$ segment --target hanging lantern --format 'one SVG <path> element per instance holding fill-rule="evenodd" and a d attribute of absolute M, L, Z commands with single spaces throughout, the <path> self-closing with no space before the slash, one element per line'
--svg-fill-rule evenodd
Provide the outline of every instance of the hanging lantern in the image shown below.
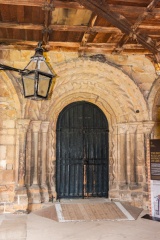
<path fill-rule="evenodd" d="M 43 50 L 42 45 L 40 42 L 35 50 L 35 53 L 26 67 L 22 70 L 14 68 L 4 65 L 0 64 L 0 69 L 5 70 L 9 70 L 16 71 L 20 73 L 22 77 L 22 80 L 24 95 L 25 98 L 29 98 L 35 100 L 47 99 L 48 95 L 50 91 L 52 80 L 56 75 L 53 74 L 45 60 L 44 56 L 43 55 Z"/>

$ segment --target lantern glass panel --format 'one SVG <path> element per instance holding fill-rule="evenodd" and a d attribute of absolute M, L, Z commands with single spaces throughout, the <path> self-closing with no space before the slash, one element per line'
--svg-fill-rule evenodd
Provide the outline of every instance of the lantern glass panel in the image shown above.
<path fill-rule="evenodd" d="M 37 60 L 32 59 L 29 63 L 25 68 L 26 69 L 30 71 L 35 70 L 37 65 Z"/>
<path fill-rule="evenodd" d="M 38 68 L 41 72 L 45 72 L 47 74 L 52 74 L 52 73 L 49 67 L 45 61 L 38 61 Z"/>
<path fill-rule="evenodd" d="M 24 93 L 25 97 L 30 96 L 34 96 L 34 89 L 35 91 L 34 86 L 34 76 L 36 75 L 32 74 L 29 74 L 31 75 L 23 75 L 23 81 Z"/>
<path fill-rule="evenodd" d="M 47 97 L 48 92 L 49 90 L 51 78 L 47 76 L 40 74 L 39 74 L 38 89 L 37 95 L 38 93 L 38 95 L 43 97 Z"/>

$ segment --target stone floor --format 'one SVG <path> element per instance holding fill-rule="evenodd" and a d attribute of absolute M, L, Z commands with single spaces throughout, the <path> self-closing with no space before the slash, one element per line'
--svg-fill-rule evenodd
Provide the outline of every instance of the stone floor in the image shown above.
<path fill-rule="evenodd" d="M 97 221 L 93 220 L 89 221 L 80 221 L 62 222 L 58 222 L 57 214 L 55 208 L 55 204 L 50 204 L 47 208 L 29 214 L 0 214 L 0 240 L 65 240 L 103 240 L 125 240 L 123 239 L 132 240 L 155 240 L 159 239 L 160 235 L 160 222 L 158 222 L 141 218 L 143 216 L 147 213 L 146 211 L 134 212 L 132 207 L 127 209 L 133 215 L 138 217 L 137 219 L 132 221 L 128 220 L 101 220 Z"/>

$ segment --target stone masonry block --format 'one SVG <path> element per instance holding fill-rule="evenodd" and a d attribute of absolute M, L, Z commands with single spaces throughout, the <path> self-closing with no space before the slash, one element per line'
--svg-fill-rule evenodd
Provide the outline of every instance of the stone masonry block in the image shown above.
<path fill-rule="evenodd" d="M 14 129 L 8 129 L 7 132 L 8 135 L 14 135 L 16 132 L 16 130 Z"/>
<path fill-rule="evenodd" d="M 14 170 L 2 170 L 4 171 L 0 171 L 0 178 L 1 182 L 5 183 L 5 184 L 9 183 L 14 182 Z M 7 189 L 6 190 L 7 192 Z"/>
<path fill-rule="evenodd" d="M 15 128 L 15 121 L 13 120 L 6 120 L 4 121 L 3 122 L 3 123 L 2 127 L 5 128 L 9 128 L 7 129 L 11 128 Z"/>
<path fill-rule="evenodd" d="M 0 144 L 5 145 L 14 144 L 15 142 L 15 137 L 11 135 L 0 135 Z"/>
<path fill-rule="evenodd" d="M 5 170 L 6 168 L 6 160 L 0 160 L 0 170 Z"/>
<path fill-rule="evenodd" d="M 10 53 L 10 61 L 13 61 L 21 59 L 21 52 L 18 50 L 11 50 Z"/>
<path fill-rule="evenodd" d="M 2 160 L 6 159 L 6 146 L 2 145 L 0 145 L 0 160 Z"/>
<path fill-rule="evenodd" d="M 15 153 L 15 146 L 13 145 L 8 145 L 7 147 L 7 151 L 6 155 L 7 163 L 10 164 L 10 163 L 13 164 L 14 163 Z"/>

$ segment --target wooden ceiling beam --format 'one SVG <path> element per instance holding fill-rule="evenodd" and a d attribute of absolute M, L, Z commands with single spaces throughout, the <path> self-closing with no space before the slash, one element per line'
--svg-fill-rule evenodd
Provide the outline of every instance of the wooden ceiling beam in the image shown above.
<path fill-rule="evenodd" d="M 139 32 L 134 32 L 132 28 L 132 24 L 123 16 L 112 11 L 110 9 L 107 3 L 103 0 L 99 1 L 93 0 L 76 0 L 77 2 L 81 4 L 88 9 L 92 11 L 96 14 L 104 18 L 108 21 L 114 26 L 118 28 L 124 33 L 128 35 L 132 36 L 133 39 L 135 39 L 146 48 L 155 55 L 159 56 L 160 54 L 157 48 L 155 43 L 150 37 Z"/>
<path fill-rule="evenodd" d="M 146 7 L 145 11 L 140 15 L 139 16 L 136 21 L 132 27 L 133 30 L 136 30 L 140 25 L 151 13 L 156 6 L 160 1 L 160 0 L 152 0 L 150 4 Z"/>
<path fill-rule="evenodd" d="M 49 24 L 48 29 L 52 31 L 52 30 L 57 31 L 64 31 L 85 32 L 87 31 L 91 33 L 101 32 L 106 33 L 122 33 L 120 32 L 122 31 L 115 27 L 107 27 L 95 26 L 91 27 L 85 26 L 80 26 L 62 25 L 50 25 Z M 38 30 L 42 30 L 44 29 L 44 25 L 32 24 L 18 24 L 10 22 L 0 22 L 0 28 L 6 28 L 19 29 Z M 152 27 L 151 28 L 152 30 Z"/>
<path fill-rule="evenodd" d="M 74 42 L 49 42 L 49 46 L 43 46 L 46 51 L 51 50 L 58 50 L 63 49 L 69 51 L 78 51 L 78 50 L 84 53 L 84 52 L 97 53 L 101 52 L 103 54 L 107 53 L 111 53 L 115 46 L 111 42 L 110 44 L 106 43 L 107 44 L 95 43 L 87 43 L 86 46 L 80 46 L 80 43 Z M 1 39 L 0 42 L 0 50 L 7 49 L 27 50 L 31 50 L 34 51 L 37 46 L 37 42 L 25 41 L 20 41 L 15 39 L 14 41 L 9 41 L 6 39 Z M 139 44 L 126 44 L 124 48 L 124 54 L 134 53 L 135 54 L 149 54 L 150 52 L 146 49 L 145 49 Z M 135 51 L 136 49 L 136 53 Z"/>
<path fill-rule="evenodd" d="M 0 0 L 0 4 L 10 5 L 25 6 L 29 6 L 42 7 L 45 3 L 47 1 L 43 0 L 35 0 L 37 1 L 29 0 Z M 108 4 L 108 5 L 112 11 L 118 12 L 122 12 L 127 14 L 129 12 L 133 12 L 135 11 L 140 14 L 144 12 L 146 8 L 145 7 L 137 6 L 127 6 L 115 4 Z M 77 2 L 73 1 L 69 1 L 65 2 L 56 0 L 54 0 L 53 3 L 52 2 L 54 8 L 65 8 L 80 9 L 84 9 L 85 7 Z M 153 13 L 159 12 L 160 9 L 158 8 L 154 10 L 153 9 Z"/>
<path fill-rule="evenodd" d="M 115 46 L 115 44 L 113 43 L 86 43 L 86 46 L 81 46 L 79 42 L 54 42 L 50 41 L 49 43 L 50 47 L 58 47 L 73 48 L 81 48 L 85 47 L 90 48 L 107 49 L 110 50 L 114 48 Z M 9 40 L 5 38 L 6 39 L 0 39 L 0 49 L 5 48 L 9 48 L 21 46 L 25 47 L 21 49 L 24 49 L 26 46 L 26 49 L 31 48 L 31 49 L 35 49 L 36 46 L 37 48 L 37 42 L 29 41 L 23 41 L 16 39 Z M 125 44 L 125 49 L 139 49 L 143 51 L 145 50 L 141 44 Z"/>
<path fill-rule="evenodd" d="M 37 1 L 29 0 L 0 0 L 0 4 L 10 5 L 25 6 L 33 6 L 42 7 L 42 6 L 45 2 L 45 0 L 35 0 Z"/>
<path fill-rule="evenodd" d="M 0 4 L 12 5 L 23 6 L 29 6 L 42 7 L 45 3 L 47 1 L 43 0 L 35 0 L 37 1 L 29 0 L 0 0 Z M 80 9 L 84 9 L 84 6 L 79 4 L 79 3 L 71 1 L 67 2 L 59 1 L 54 0 L 53 3 L 52 2 L 54 8 L 67 8 Z"/>
<path fill-rule="evenodd" d="M 103 33 L 119 33 L 123 32 L 119 29 L 115 27 L 111 27 L 95 26 L 91 27 L 85 26 L 80 26 L 62 25 L 49 25 L 49 27 L 47 27 L 51 30 L 60 31 L 69 31 L 82 32 L 86 32 L 87 30 L 92 33 L 100 32 Z M 44 29 L 44 25 L 40 24 L 18 24 L 10 22 L 0 22 L 0 28 L 7 28 L 33 30 L 42 30 Z M 149 36 L 154 31 L 157 31 L 157 35 L 159 35 L 160 27 L 159 25 L 155 26 L 156 25 L 145 25 L 141 24 L 139 28 L 139 30 L 143 30 L 147 29 L 148 33 Z M 156 32 L 154 32 L 155 35 Z"/>
<path fill-rule="evenodd" d="M 116 46 L 116 47 L 112 53 L 115 54 L 113 53 L 118 53 L 118 54 L 123 51 L 123 47 L 125 43 L 126 44 L 129 38 L 129 36 L 125 34 L 123 34 L 122 38 L 120 40 Z"/>
<path fill-rule="evenodd" d="M 146 8 L 144 12 L 140 15 L 139 16 L 136 21 L 131 27 L 134 32 L 135 32 L 143 21 L 150 15 L 152 11 L 156 6 L 158 4 L 159 0 L 152 0 L 152 1 Z M 129 40 L 130 36 L 131 35 L 125 35 L 118 44 L 116 48 L 113 53 L 120 53 L 122 51 L 123 47 L 124 44 Z"/>
<path fill-rule="evenodd" d="M 96 16 L 93 12 L 90 19 L 90 20 L 88 24 L 88 25 L 87 29 L 82 38 L 81 42 L 81 46 L 85 46 L 88 41 L 89 38 L 91 33 L 90 31 L 91 27 L 92 29 L 94 25 L 97 18 L 97 14 Z"/>
<path fill-rule="evenodd" d="M 4 29 L 8 28 L 15 29 L 19 29 L 34 30 L 43 30 L 44 26 L 43 25 L 35 24 L 19 24 L 8 22 L 0 22 L 0 28 L 6 28 Z"/>
<path fill-rule="evenodd" d="M 54 9 L 53 4 L 52 5 L 53 0 L 46 0 L 46 1 L 43 7 L 42 8 L 43 12 L 44 10 L 44 29 L 42 31 L 43 39 L 42 43 L 43 41 L 43 44 L 47 45 L 49 40 L 50 34 L 53 31 L 49 29 L 49 25 L 51 24 L 52 20 L 52 10 Z"/>

